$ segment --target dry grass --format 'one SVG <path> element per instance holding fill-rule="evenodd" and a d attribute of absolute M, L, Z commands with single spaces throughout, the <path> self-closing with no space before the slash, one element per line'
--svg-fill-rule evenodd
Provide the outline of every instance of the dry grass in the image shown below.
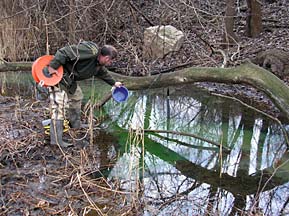
<path fill-rule="evenodd" d="M 95 144 L 86 146 L 84 148 L 77 145 L 70 149 L 62 149 L 58 146 L 50 146 L 47 142 L 47 137 L 44 133 L 41 123 L 41 119 L 45 119 L 45 103 L 25 100 L 20 97 L 18 99 L 6 97 L 1 97 L 1 104 L 5 103 L 5 107 L 6 112 L 1 114 L 0 118 L 1 128 L 0 126 L 1 140 L 0 157 L 1 178 L 2 184 L 0 189 L 1 193 L 1 200 L 2 212 L 7 215 L 13 215 L 22 213 L 29 214 L 58 215 L 89 215 L 93 214 L 100 215 L 136 215 L 139 204 L 137 191 L 126 192 L 112 187 L 118 181 L 108 182 L 105 177 L 101 175 L 100 169 L 105 166 L 109 167 L 111 163 L 115 163 L 115 159 L 109 161 L 104 164 L 101 158 L 97 154 L 101 149 Z M 84 132 L 80 132 L 77 134 L 83 136 Z"/>

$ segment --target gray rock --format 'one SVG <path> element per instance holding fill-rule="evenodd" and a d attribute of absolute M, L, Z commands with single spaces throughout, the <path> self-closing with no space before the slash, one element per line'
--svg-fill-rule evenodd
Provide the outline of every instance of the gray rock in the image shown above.
<path fill-rule="evenodd" d="M 181 31 L 170 25 L 165 25 L 167 26 L 155 26 L 145 29 L 144 34 L 144 41 L 143 54 L 146 59 L 162 58 L 169 53 L 174 51 L 178 51 L 182 45 L 183 43 L 184 37 L 184 33 Z"/>

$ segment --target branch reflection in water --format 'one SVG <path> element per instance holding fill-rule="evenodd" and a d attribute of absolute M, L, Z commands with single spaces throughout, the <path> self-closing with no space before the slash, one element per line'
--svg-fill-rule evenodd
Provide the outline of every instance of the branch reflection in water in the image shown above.
<path fill-rule="evenodd" d="M 202 93 L 198 94 L 199 90 L 186 88 L 184 89 L 172 89 L 169 98 L 167 90 L 157 92 L 149 91 L 142 94 L 135 93 L 128 103 L 115 109 L 113 117 L 119 128 L 125 128 L 130 131 L 129 135 L 124 131 L 121 136 L 139 136 L 132 131 L 142 131 L 143 135 L 144 150 L 140 144 L 131 143 L 134 139 L 128 139 L 127 148 L 121 152 L 119 160 L 110 175 L 110 179 L 118 180 L 122 189 L 134 191 L 131 196 L 138 191 L 145 202 L 144 215 L 222 215 L 261 212 L 265 215 L 276 215 L 289 213 L 288 176 L 289 169 L 286 142 L 280 125 L 269 118 L 234 101 L 222 98 L 209 96 Z M 136 189 L 136 181 L 143 183 Z M 143 167 L 144 175 L 139 174 Z M 145 150 L 142 166 L 142 154 Z M 132 167 L 131 163 L 139 165 Z M 132 179 L 135 184 L 131 183 Z"/>

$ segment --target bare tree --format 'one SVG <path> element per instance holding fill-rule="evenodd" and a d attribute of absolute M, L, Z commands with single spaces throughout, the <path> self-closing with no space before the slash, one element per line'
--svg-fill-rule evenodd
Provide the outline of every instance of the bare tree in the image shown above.
<path fill-rule="evenodd" d="M 262 31 L 263 27 L 262 26 L 262 14 L 260 1 L 256 0 L 247 0 L 248 10 L 248 14 L 246 22 L 246 32 L 247 36 L 252 37 L 258 37 L 259 35 Z"/>
<path fill-rule="evenodd" d="M 225 19 L 225 31 L 223 37 L 223 41 L 228 44 L 235 44 L 238 40 L 238 38 L 234 31 L 234 18 L 236 15 L 235 4 L 235 0 L 226 0 L 226 4 Z"/>

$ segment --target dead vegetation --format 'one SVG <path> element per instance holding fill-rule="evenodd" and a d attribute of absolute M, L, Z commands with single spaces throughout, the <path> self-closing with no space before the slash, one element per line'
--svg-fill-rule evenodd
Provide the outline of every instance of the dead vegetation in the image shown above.
<path fill-rule="evenodd" d="M 224 31 L 224 15 L 226 6 L 225 1 L 173 1 L 169 0 L 163 1 L 129 1 L 125 0 L 115 1 L 96 1 L 92 2 L 87 0 L 77 1 L 73 0 L 67 1 L 56 0 L 52 3 L 41 1 L 26 1 L 19 4 L 15 1 L 3 0 L 0 5 L 2 12 L 0 29 L 2 34 L 0 43 L 2 59 L 10 61 L 23 60 L 32 60 L 48 52 L 52 54 L 60 47 L 68 43 L 75 43 L 81 40 L 93 40 L 99 44 L 110 43 L 116 45 L 120 52 L 120 57 L 116 65 L 122 73 L 134 75 L 145 75 L 158 72 L 184 64 L 188 66 L 202 66 L 219 67 L 225 62 L 227 67 L 239 64 L 245 59 L 255 57 L 259 52 L 277 48 L 288 52 L 288 15 L 287 10 L 289 4 L 284 1 L 277 1 L 273 3 L 262 1 L 263 22 L 263 32 L 258 38 L 248 38 L 245 33 L 247 12 L 246 1 L 242 0 L 235 4 L 236 13 L 234 29 L 240 41 L 234 46 L 227 46 L 222 41 Z M 142 43 L 144 29 L 152 25 L 168 25 L 172 25 L 184 32 L 186 36 L 184 45 L 179 52 L 172 53 L 161 59 L 145 60 L 142 55 Z"/>
<path fill-rule="evenodd" d="M 115 66 L 117 71 L 127 75 L 144 76 L 186 67 L 222 67 L 227 67 L 239 65 L 247 58 L 253 59 L 261 52 L 273 49 L 277 49 L 283 52 L 289 52 L 288 4 L 286 0 L 269 2 L 262 0 L 262 5 L 264 30 L 259 37 L 253 39 L 245 36 L 246 1 L 239 1 L 235 23 L 235 31 L 239 38 L 239 42 L 233 46 L 224 46 L 222 42 L 222 36 L 224 32 L 223 17 L 225 10 L 225 1 L 190 1 L 176 0 L 144 1 L 140 0 L 136 1 L 121 0 L 117 1 L 93 1 L 87 0 L 77 1 L 73 0 L 67 1 L 58 0 L 52 1 L 33 0 L 25 1 L 3 0 L 0 4 L 1 11 L 0 38 L 0 60 L 5 61 L 14 61 L 19 60 L 30 61 L 48 52 L 53 54 L 56 49 L 68 43 L 74 43 L 80 40 L 92 40 L 100 44 L 109 43 L 113 44 L 120 50 L 120 56 Z M 99 166 L 113 164 L 115 158 L 102 164 L 94 153 L 100 149 L 92 149 L 81 146 L 62 151 L 56 146 L 52 147 L 45 143 L 46 138 L 40 120 L 46 118 L 48 110 L 39 102 L 33 102 L 20 98 L 0 97 L 1 110 L 0 115 L 0 153 L 1 183 L 0 192 L 1 214 L 8 215 L 138 215 L 141 204 L 136 200 L 131 203 L 131 195 L 118 190 L 117 182 L 109 183 L 99 174 Z M 142 56 L 142 42 L 144 27 L 169 24 L 185 32 L 186 36 L 184 45 L 179 52 L 172 53 L 161 59 L 144 60 Z M 223 84 L 198 83 L 211 91 L 226 94 L 248 98 L 261 102 L 265 100 L 266 108 L 271 107 L 275 111 L 263 95 L 250 88 L 236 85 L 230 86 Z M 267 66 L 267 62 L 276 63 L 274 55 L 270 55 L 259 61 L 260 65 Z M 80 137 L 84 136 L 87 132 L 81 132 Z M 281 60 L 285 66 L 287 60 Z M 277 66 L 276 73 L 281 72 Z"/>
<path fill-rule="evenodd" d="M 257 38 L 250 38 L 246 36 L 246 20 L 248 13 L 248 8 L 245 0 L 235 1 L 234 33 L 238 36 L 238 42 L 234 45 L 223 44 L 223 36 L 225 32 L 224 22 L 226 6 L 226 1 L 201 1 L 195 0 L 185 1 L 181 0 L 175 1 L 170 0 L 162 1 L 129 1 L 125 0 L 115 1 L 96 1 L 92 2 L 88 0 L 77 1 L 73 0 L 68 1 L 56 0 L 52 2 L 39 1 L 26 1 L 18 4 L 17 1 L 4 0 L 0 3 L 3 13 L 0 18 L 1 22 L 0 29 L 1 33 L 0 50 L 0 59 L 9 61 L 22 60 L 30 61 L 46 53 L 54 54 L 57 49 L 69 43 L 75 43 L 81 40 L 93 40 L 99 44 L 110 43 L 118 48 L 120 55 L 117 62 L 113 66 L 114 70 L 126 75 L 141 76 L 173 71 L 187 67 L 233 67 L 242 63 L 247 59 L 255 59 L 259 53 L 267 52 L 266 62 L 259 62 L 260 66 L 267 65 L 269 59 L 276 62 L 277 55 L 270 56 L 270 50 L 278 50 L 282 53 L 288 53 L 289 49 L 288 34 L 288 4 L 285 0 L 279 1 L 261 1 L 263 31 Z M 143 35 L 144 29 L 153 25 L 168 25 L 172 25 L 185 33 L 185 41 L 180 51 L 171 53 L 162 58 L 148 60 L 143 58 Z M 215 87 L 211 88 L 211 84 L 200 82 L 200 86 L 212 89 L 218 93 L 229 92 L 236 92 L 247 98 L 257 95 L 256 101 L 271 105 L 269 100 L 257 100 L 265 96 L 248 87 L 244 88 L 234 85 L 214 84 Z M 284 65 L 278 65 L 277 69 L 288 67 Z M 278 59 L 281 63 L 285 61 Z M 279 71 L 274 74 L 283 73 Z M 286 76 L 283 80 L 287 82 Z"/>
<path fill-rule="evenodd" d="M 108 159 L 107 156 L 113 137 L 103 134 L 99 136 L 100 130 L 94 132 L 94 139 L 98 141 L 92 145 L 89 145 L 89 136 L 86 131 L 69 131 L 70 135 L 65 136 L 79 138 L 74 140 L 75 146 L 72 148 L 62 149 L 58 146 L 53 146 L 49 145 L 49 136 L 45 134 L 40 120 L 47 118 L 47 102 L 34 101 L 22 99 L 18 99 L 0 96 L 1 111 L 0 116 L 0 132 L 1 136 L 0 140 L 1 144 L 0 149 L 0 176 L 1 180 L 0 193 L 1 215 L 136 215 L 140 206 L 137 200 L 132 202 L 133 194 L 119 190 L 117 184 L 117 180 L 108 182 L 103 174 L 117 160 L 115 155 Z"/>

